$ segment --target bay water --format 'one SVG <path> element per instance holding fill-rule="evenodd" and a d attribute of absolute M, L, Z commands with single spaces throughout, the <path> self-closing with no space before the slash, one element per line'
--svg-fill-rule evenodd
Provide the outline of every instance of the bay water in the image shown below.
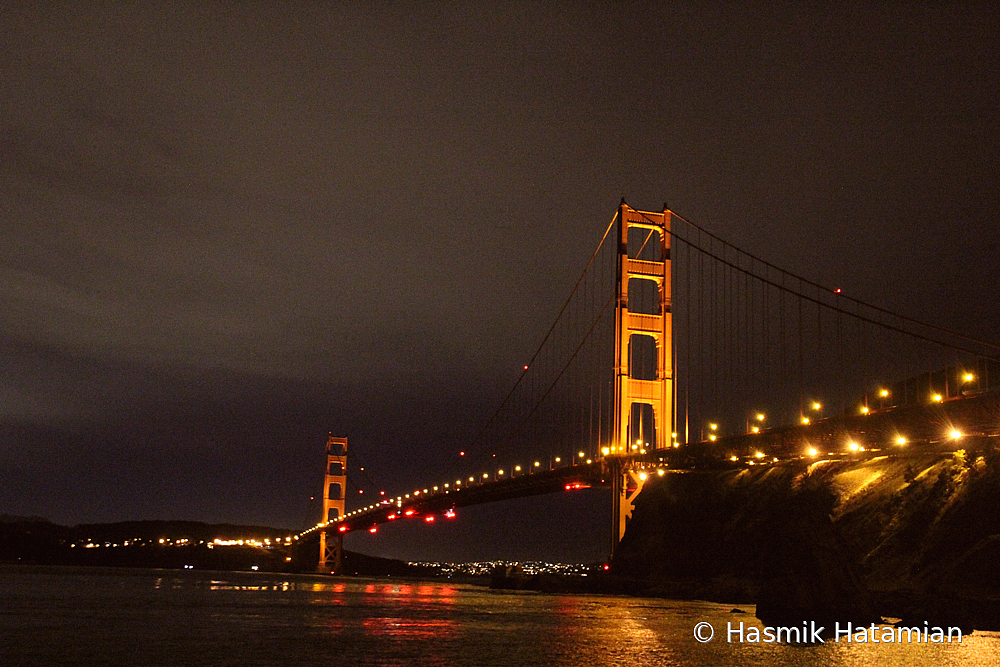
<path fill-rule="evenodd" d="M 760 628 L 753 606 L 594 595 L 556 595 L 515 591 L 497 591 L 447 580 L 419 581 L 229 572 L 0 566 L 0 667 L 64 665 L 109 666 L 234 666 L 255 665 L 416 667 L 423 666 L 534 666 L 841 665 L 847 667 L 981 665 L 1000 665 L 1000 633 L 977 632 L 950 643 L 849 643 L 844 639 L 813 645 L 740 641 L 727 628 Z"/>

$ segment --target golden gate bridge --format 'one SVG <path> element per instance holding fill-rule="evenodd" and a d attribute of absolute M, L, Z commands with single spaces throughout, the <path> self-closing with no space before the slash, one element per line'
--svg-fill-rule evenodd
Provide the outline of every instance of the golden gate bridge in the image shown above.
<path fill-rule="evenodd" d="M 338 571 L 344 534 L 396 521 L 448 519 L 460 507 L 598 485 L 612 488 L 611 554 L 624 534 L 636 500 L 648 479 L 692 467 L 771 464 L 794 459 L 905 454 L 907 447 L 956 446 L 967 438 L 994 445 L 1000 435 L 1000 346 L 882 308 L 790 272 L 739 249 L 664 206 L 661 211 L 635 210 L 623 200 L 551 327 L 504 399 L 471 442 L 461 445 L 437 481 L 347 512 L 348 439 L 331 435 L 327 443 L 322 520 L 297 537 L 319 539 L 319 571 Z"/>

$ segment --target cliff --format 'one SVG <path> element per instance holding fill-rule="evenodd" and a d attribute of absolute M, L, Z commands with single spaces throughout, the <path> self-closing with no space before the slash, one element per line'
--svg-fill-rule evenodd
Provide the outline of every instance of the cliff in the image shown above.
<path fill-rule="evenodd" d="M 859 621 L 880 615 L 985 629 L 1000 629 L 1000 576 L 995 565 L 1000 552 L 1000 456 L 990 438 L 968 439 L 963 450 L 909 452 L 898 456 L 793 463 L 726 470 L 678 472 L 651 478 L 637 500 L 634 516 L 614 558 L 611 571 L 648 594 L 736 602 L 756 602 L 760 619 L 772 625 L 784 620 L 806 618 Z"/>

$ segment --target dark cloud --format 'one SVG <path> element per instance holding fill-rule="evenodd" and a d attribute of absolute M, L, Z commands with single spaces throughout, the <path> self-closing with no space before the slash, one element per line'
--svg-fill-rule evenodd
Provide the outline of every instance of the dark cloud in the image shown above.
<path fill-rule="evenodd" d="M 522 4 L 506 10 L 448 3 L 388 5 L 295 3 L 118 5 L 7 3 L 0 25 L 0 443 L 0 509 L 68 522 L 161 517 L 299 525 L 304 522 L 326 431 L 348 434 L 380 484 L 419 485 L 479 429 L 547 328 L 623 194 L 637 207 L 671 206 L 740 246 L 790 269 L 912 315 L 995 339 L 998 259 L 998 14 L 988 3 L 954 6 L 780 5 L 756 12 L 717 2 L 682 6 Z"/>

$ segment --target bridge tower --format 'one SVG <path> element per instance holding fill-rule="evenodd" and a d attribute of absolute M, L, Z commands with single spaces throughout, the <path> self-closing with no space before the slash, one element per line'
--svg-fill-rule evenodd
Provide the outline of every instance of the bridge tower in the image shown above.
<path fill-rule="evenodd" d="M 633 501 L 642 489 L 642 479 L 633 468 L 635 458 L 646 454 L 649 449 L 663 450 L 671 447 L 674 417 L 673 351 L 672 340 L 670 250 L 671 213 L 665 205 L 662 212 L 638 211 L 629 206 L 622 200 L 617 219 L 618 228 L 615 387 L 615 420 L 612 440 L 604 457 L 604 464 L 613 481 L 613 508 L 612 553 L 625 532 L 626 524 L 634 508 Z M 650 374 L 648 368 L 639 368 L 637 361 L 639 349 L 655 349 L 655 372 Z M 655 289 L 658 299 L 639 298 Z M 632 308 L 628 307 L 630 294 L 636 296 Z"/>
<path fill-rule="evenodd" d="M 327 523 L 345 515 L 346 507 L 347 438 L 340 438 L 330 435 L 326 445 L 327 460 L 323 494 L 323 516 L 321 521 Z M 319 537 L 320 549 L 318 571 L 325 573 L 330 571 L 339 574 L 342 568 L 342 547 L 343 537 L 338 530 L 333 539 L 328 540 L 327 531 L 323 529 Z"/>

